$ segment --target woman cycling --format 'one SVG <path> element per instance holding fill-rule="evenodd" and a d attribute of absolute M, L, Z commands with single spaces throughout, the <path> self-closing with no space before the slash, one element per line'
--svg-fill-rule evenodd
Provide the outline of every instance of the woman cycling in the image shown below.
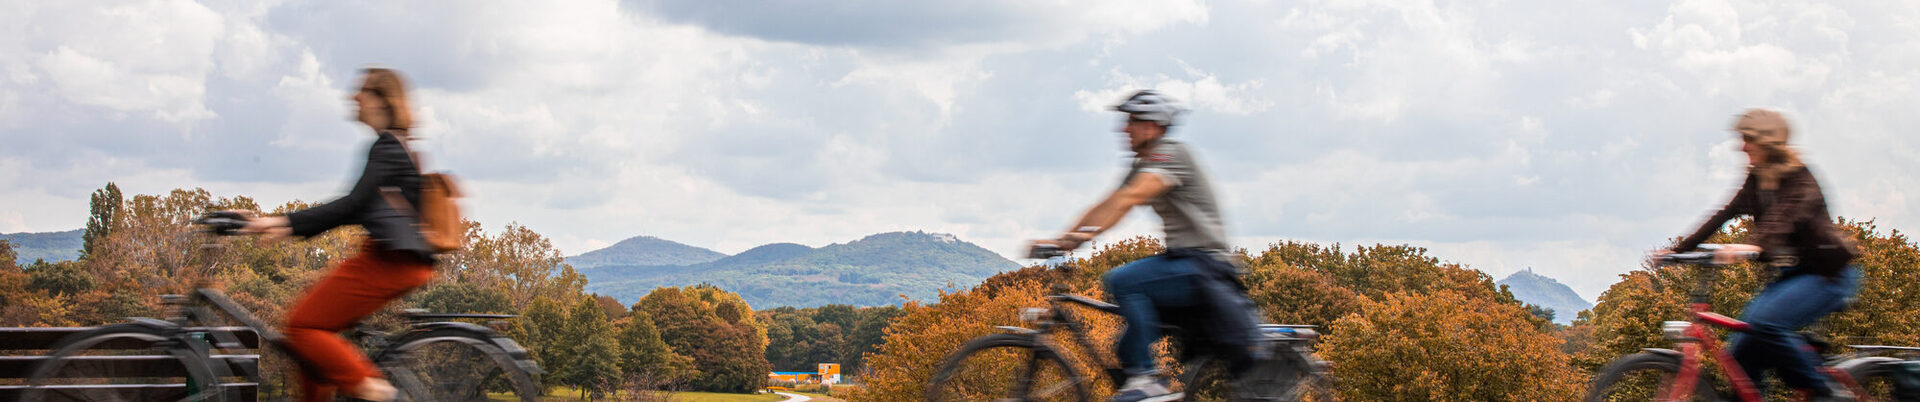
<path fill-rule="evenodd" d="M 418 205 L 421 181 L 418 169 L 405 146 L 411 122 L 403 80 L 395 71 L 383 68 L 363 69 L 362 84 L 350 98 L 358 105 L 354 118 L 372 129 L 376 139 L 368 153 L 363 173 L 346 197 L 279 217 L 254 217 L 242 232 L 281 236 L 313 237 L 341 225 L 358 224 L 369 234 L 358 254 L 338 264 L 291 307 L 284 330 L 289 350 L 312 363 L 302 382 L 302 397 L 309 401 L 330 400 L 336 388 L 348 397 L 376 401 L 392 400 L 397 393 L 365 355 L 337 334 L 380 308 L 433 278 L 434 253 L 416 227 L 417 218 L 396 207 L 384 193 L 398 193 L 405 202 Z"/>
<path fill-rule="evenodd" d="M 1796 332 L 1840 308 L 1857 293 L 1859 271 L 1848 263 L 1858 254 L 1850 239 L 1834 225 L 1818 182 L 1787 142 L 1790 134 L 1788 122 L 1776 111 L 1755 108 L 1744 113 L 1733 126 L 1742 139 L 1741 149 L 1748 157 L 1750 171 L 1742 187 L 1725 206 L 1670 250 L 1655 251 L 1655 255 L 1692 250 L 1720 229 L 1723 224 L 1739 214 L 1753 217 L 1753 226 L 1747 238 L 1751 244 L 1730 245 L 1716 252 L 1716 261 L 1733 263 L 1741 252 L 1758 252 L 1762 260 L 1777 269 L 1776 276 L 1744 308 L 1741 319 L 1753 327 L 1730 340 L 1733 356 L 1756 386 L 1764 386 L 1763 374 L 1776 369 L 1785 384 L 1815 399 L 1850 400 L 1843 388 L 1830 386 L 1825 375 L 1816 369 L 1820 361 Z"/>

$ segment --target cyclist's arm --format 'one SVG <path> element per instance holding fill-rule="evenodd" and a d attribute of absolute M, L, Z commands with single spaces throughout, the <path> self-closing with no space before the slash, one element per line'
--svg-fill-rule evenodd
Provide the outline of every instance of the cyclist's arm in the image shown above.
<path fill-rule="evenodd" d="M 1692 250 L 1716 233 L 1724 224 L 1735 216 L 1753 213 L 1750 201 L 1758 196 L 1754 194 L 1757 186 L 1754 177 L 1750 176 L 1742 186 L 1725 206 L 1717 211 L 1704 222 L 1691 234 L 1683 239 L 1670 250 L 1674 252 L 1684 252 Z"/>
<path fill-rule="evenodd" d="M 360 177 L 347 195 L 327 203 L 287 214 L 285 223 L 291 230 L 292 235 L 304 237 L 314 236 L 338 226 L 353 223 L 370 204 L 383 201 L 379 195 L 379 187 L 393 182 L 394 178 L 410 173 L 413 165 L 399 139 L 391 134 L 382 134 L 368 152 L 367 162 Z"/>
<path fill-rule="evenodd" d="M 1105 199 L 1091 208 L 1066 235 L 1062 235 L 1062 242 L 1069 242 L 1058 245 L 1069 249 L 1074 248 L 1118 223 L 1133 207 L 1149 203 L 1172 189 L 1167 179 L 1160 174 L 1152 172 L 1141 172 Z"/>

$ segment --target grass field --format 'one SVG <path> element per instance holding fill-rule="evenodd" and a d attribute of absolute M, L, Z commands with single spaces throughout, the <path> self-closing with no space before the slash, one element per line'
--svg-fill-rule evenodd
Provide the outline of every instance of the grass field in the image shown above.
<path fill-rule="evenodd" d="M 784 400 L 784 397 L 776 394 L 743 394 L 696 392 L 680 392 L 673 395 L 675 401 L 684 402 L 771 402 Z M 583 400 L 579 390 L 566 387 L 557 387 L 549 390 L 548 394 L 539 399 L 543 401 L 554 402 Z M 797 394 L 805 395 L 813 398 L 808 402 L 846 402 L 843 400 L 834 398 L 823 394 L 791 392 Z M 490 400 L 497 401 L 510 401 L 515 400 L 503 395 L 490 395 Z"/>

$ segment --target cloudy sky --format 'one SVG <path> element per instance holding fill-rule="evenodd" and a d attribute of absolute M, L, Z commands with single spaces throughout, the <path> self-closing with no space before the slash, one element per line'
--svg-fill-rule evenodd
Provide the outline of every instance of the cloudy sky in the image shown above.
<path fill-rule="evenodd" d="M 643 233 L 730 253 L 773 241 L 822 246 L 884 231 L 917 230 L 951 233 L 1013 257 L 1027 238 L 1050 236 L 1115 185 L 1125 163 L 1114 115 L 1101 109 L 1136 88 L 1158 88 L 1195 110 L 1173 136 L 1193 144 L 1222 193 L 1230 233 L 1239 245 L 1257 250 L 1277 238 L 1342 244 L 1411 243 L 1500 277 L 1525 267 L 1558 278 L 1591 300 L 1647 250 L 1687 230 L 1732 192 L 1745 163 L 1726 127 L 1743 108 L 1766 105 L 1787 111 L 1838 215 L 1878 219 L 1882 228 L 1920 229 L 1906 191 L 1920 187 L 1920 140 L 1904 131 L 1920 124 L 1920 1 L 1877 0 L 1819 3 L 1784 1 L 985 0 L 269 1 L 217 0 L 57 1 L 0 0 L 0 232 L 68 230 L 84 226 L 87 193 L 112 180 L 133 194 L 201 186 L 222 195 L 252 195 L 267 203 L 336 197 L 350 184 L 371 135 L 346 119 L 355 69 L 374 63 L 395 67 L 411 77 L 430 166 L 459 172 L 470 186 L 469 212 L 492 229 L 515 221 L 547 235 L 572 255 Z M 1120 233 L 1157 234 L 1155 218 L 1139 210 Z"/>

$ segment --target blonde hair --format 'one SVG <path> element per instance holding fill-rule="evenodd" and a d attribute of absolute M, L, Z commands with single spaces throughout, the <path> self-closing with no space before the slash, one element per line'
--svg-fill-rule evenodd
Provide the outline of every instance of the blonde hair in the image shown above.
<path fill-rule="evenodd" d="M 1751 172 L 1758 177 L 1761 190 L 1772 191 L 1777 189 L 1780 177 L 1804 166 L 1797 152 L 1787 144 L 1791 134 L 1791 128 L 1786 119 L 1779 112 L 1766 109 L 1751 109 L 1738 118 L 1733 129 L 1740 134 L 1743 141 L 1758 147 L 1763 151 L 1763 158 L 1751 168 Z"/>
<path fill-rule="evenodd" d="M 369 67 L 362 70 L 365 80 L 361 89 L 381 99 L 387 104 L 390 115 L 390 125 L 387 129 L 406 130 L 412 128 L 413 124 L 407 100 L 406 91 L 404 81 L 396 70 L 380 67 Z"/>

